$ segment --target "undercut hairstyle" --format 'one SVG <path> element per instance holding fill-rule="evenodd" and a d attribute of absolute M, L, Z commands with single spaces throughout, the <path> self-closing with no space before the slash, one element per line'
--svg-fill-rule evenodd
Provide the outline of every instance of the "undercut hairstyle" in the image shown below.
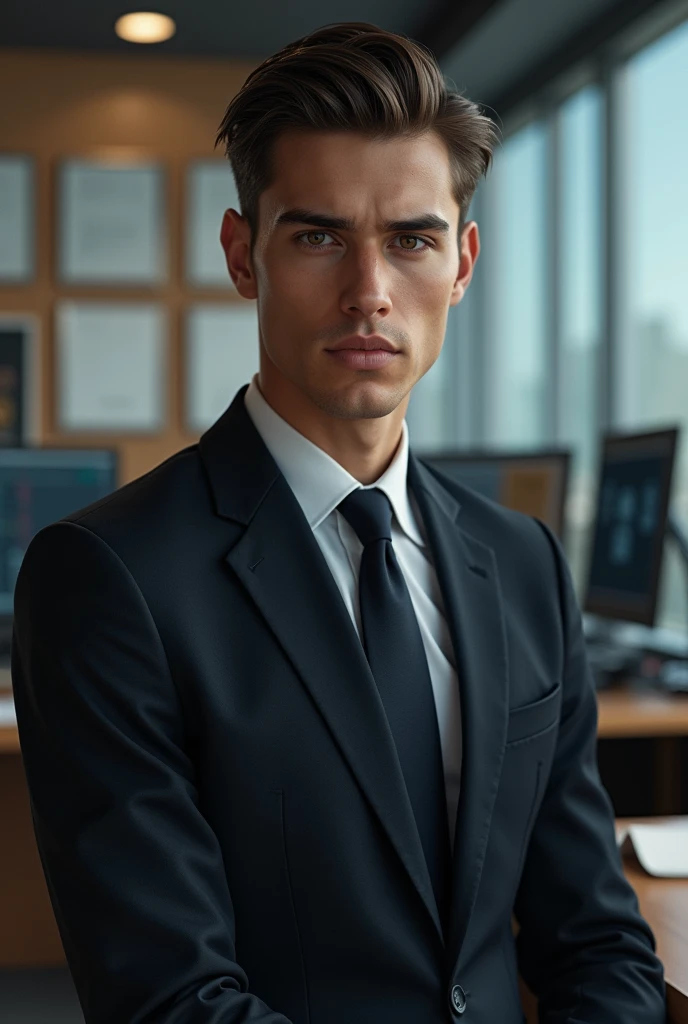
<path fill-rule="evenodd" d="M 225 153 L 232 167 L 241 208 L 251 230 L 251 251 L 258 232 L 258 198 L 274 181 L 273 149 L 276 138 L 283 132 L 355 132 L 375 140 L 417 136 L 434 131 L 446 144 L 450 160 L 453 195 L 460 209 L 459 238 L 465 225 L 469 206 L 480 179 L 489 169 L 498 134 L 495 123 L 464 95 L 449 88 L 430 49 L 402 34 L 391 33 L 369 23 L 352 22 L 328 25 L 284 47 L 253 70 L 227 108 L 216 136 L 215 147 L 224 142 Z"/>

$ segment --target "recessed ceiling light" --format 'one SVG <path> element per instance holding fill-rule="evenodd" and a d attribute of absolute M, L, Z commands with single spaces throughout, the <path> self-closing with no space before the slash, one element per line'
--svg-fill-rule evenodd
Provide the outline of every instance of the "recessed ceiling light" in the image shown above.
<path fill-rule="evenodd" d="M 168 16 L 152 12 L 134 12 L 122 16 L 115 22 L 115 31 L 119 37 L 128 41 L 145 44 L 165 41 L 176 33 L 176 23 Z"/>

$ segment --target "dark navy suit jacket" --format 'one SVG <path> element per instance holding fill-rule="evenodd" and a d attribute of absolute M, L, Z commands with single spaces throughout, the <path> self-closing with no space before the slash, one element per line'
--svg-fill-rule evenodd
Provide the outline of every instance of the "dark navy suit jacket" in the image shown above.
<path fill-rule="evenodd" d="M 19 731 L 38 845 L 66 955 L 88 1024 L 446 1024 L 522 1024 L 517 969 L 539 997 L 543 1024 L 659 1024 L 665 1020 L 664 981 L 653 938 L 621 870 L 610 805 L 596 768 L 596 703 L 574 591 L 561 546 L 549 529 L 534 518 L 507 510 L 452 481 L 409 452 L 408 476 L 426 527 L 453 641 L 462 700 L 463 766 L 455 845 L 451 923 L 444 935 L 387 720 L 355 628 L 303 512 L 244 408 L 244 386 L 224 415 L 199 441 L 105 499 L 39 532 L 28 548 L 17 583 L 12 668 Z"/>

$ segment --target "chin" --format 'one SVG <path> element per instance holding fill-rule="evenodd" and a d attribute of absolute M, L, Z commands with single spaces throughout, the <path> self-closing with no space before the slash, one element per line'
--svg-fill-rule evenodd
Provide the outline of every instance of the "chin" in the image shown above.
<path fill-rule="evenodd" d="M 335 391 L 319 389 L 310 397 L 314 404 L 330 417 L 341 419 L 356 419 L 379 418 L 390 415 L 399 405 L 407 393 L 397 387 L 386 386 L 378 381 L 359 381 L 346 388 Z"/>

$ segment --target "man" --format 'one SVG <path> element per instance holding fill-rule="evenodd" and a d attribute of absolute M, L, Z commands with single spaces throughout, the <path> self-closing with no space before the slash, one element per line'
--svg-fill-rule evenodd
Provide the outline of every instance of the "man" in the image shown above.
<path fill-rule="evenodd" d="M 240 296 L 258 302 L 260 371 L 201 440 L 108 498 L 38 533 L 27 552 L 17 584 L 13 671 L 19 728 L 39 847 L 54 909 L 87 1024 L 438 1024 L 462 1018 L 475 1024 L 520 1024 L 518 968 L 539 999 L 545 1024 L 657 1024 L 665 1019 L 663 979 L 653 937 L 621 872 L 610 804 L 595 769 L 596 706 L 571 579 L 560 544 L 540 521 L 502 509 L 426 466 L 410 452 L 404 418 L 412 388 L 440 355 L 449 307 L 462 300 L 479 253 L 478 227 L 465 216 L 472 192 L 490 160 L 494 129 L 469 100 L 447 92 L 433 57 L 411 41 L 361 23 L 328 27 L 288 47 L 256 69 L 229 106 L 220 130 L 236 177 L 243 212 L 227 211 L 220 231 L 229 270 Z"/>

